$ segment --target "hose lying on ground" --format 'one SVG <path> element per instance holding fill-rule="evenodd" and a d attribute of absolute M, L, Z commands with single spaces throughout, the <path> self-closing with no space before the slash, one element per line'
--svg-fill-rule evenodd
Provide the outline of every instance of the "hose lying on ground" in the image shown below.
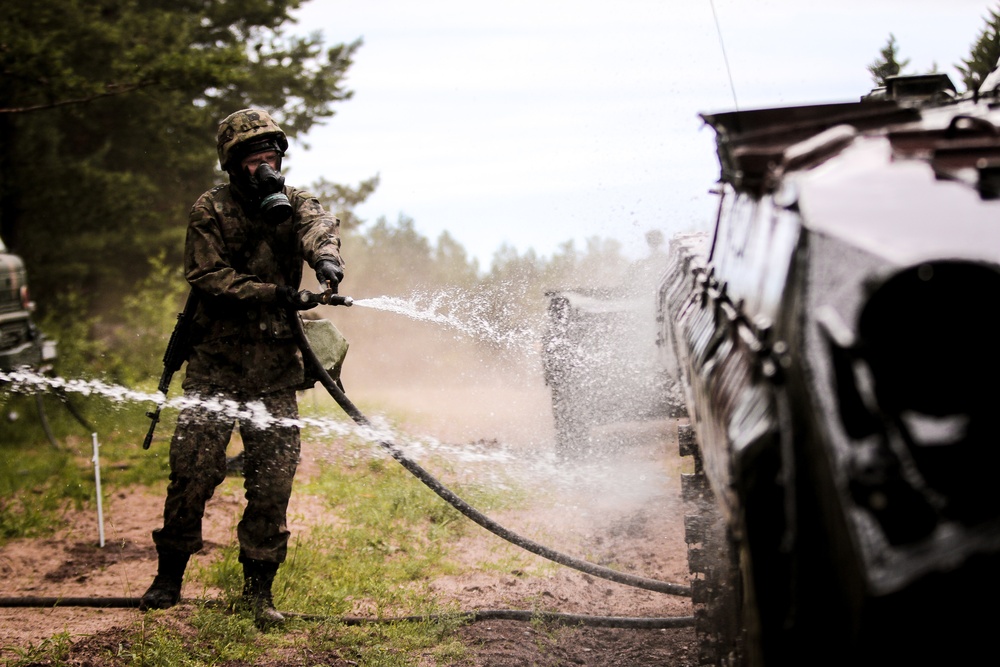
<path fill-rule="evenodd" d="M 435 614 L 372 618 L 351 616 L 336 616 L 282 611 L 281 614 L 287 618 L 311 621 L 335 621 L 347 625 L 388 624 L 402 622 L 430 622 L 452 619 L 470 623 L 493 620 L 536 621 L 562 625 L 629 629 L 665 629 L 689 627 L 694 625 L 694 617 L 669 617 L 657 618 L 597 616 L 527 610 L 492 609 Z M 0 597 L 0 608 L 36 608 L 79 607 L 102 608 L 138 608 L 140 599 L 136 597 Z M 189 602 L 216 605 L 221 603 L 200 600 L 185 600 Z"/>
<path fill-rule="evenodd" d="M 0 597 L 0 607 L 9 608 L 74 607 L 107 608 L 138 608 L 140 598 L 134 597 L 48 597 L 27 596 L 23 597 Z"/>
<path fill-rule="evenodd" d="M 465 516 L 490 532 L 521 548 L 558 563 L 586 573 L 618 583 L 642 589 L 679 596 L 691 596 L 690 587 L 620 572 L 558 552 L 514 533 L 475 509 L 442 484 L 414 461 L 406 456 L 395 444 L 381 439 L 378 443 L 391 454 L 393 458 L 429 488 Z M 308 343 L 301 321 L 294 311 L 289 312 L 293 331 L 306 363 L 316 374 L 325 388 L 340 406 L 358 425 L 371 428 L 373 424 L 353 404 L 327 371 Z"/>

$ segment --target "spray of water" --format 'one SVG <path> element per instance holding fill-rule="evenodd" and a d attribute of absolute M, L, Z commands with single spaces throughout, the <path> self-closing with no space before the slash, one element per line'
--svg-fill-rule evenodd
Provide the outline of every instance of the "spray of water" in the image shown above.
<path fill-rule="evenodd" d="M 384 296 L 354 300 L 354 305 L 402 315 L 414 320 L 437 324 L 480 341 L 489 343 L 513 351 L 534 352 L 534 343 L 538 340 L 538 326 L 526 322 L 522 313 L 510 323 L 506 323 L 505 313 L 511 306 L 508 299 L 500 299 L 497 295 L 483 292 L 475 293 L 469 290 L 451 289 L 432 292 L 416 292 L 405 298 Z"/>
<path fill-rule="evenodd" d="M 180 410 L 190 407 L 199 407 L 221 419 L 251 423 L 259 429 L 267 429 L 274 426 L 295 426 L 314 430 L 321 436 L 335 436 L 344 437 L 352 435 L 374 442 L 392 438 L 395 434 L 386 426 L 375 421 L 373 427 L 362 427 L 354 424 L 327 418 L 300 417 L 296 419 L 274 417 L 261 402 L 253 401 L 244 403 L 215 396 L 205 397 L 186 395 L 168 399 L 160 392 L 148 393 L 94 379 L 88 380 L 52 377 L 27 369 L 0 372 L 0 383 L 13 392 L 32 393 L 40 391 L 53 391 L 63 394 L 74 394 L 103 397 L 116 404 L 131 402 L 157 403 L 167 410 Z"/>
<path fill-rule="evenodd" d="M 371 426 L 360 426 L 351 421 L 326 417 L 301 416 L 296 419 L 275 417 L 259 402 L 241 402 L 218 397 L 179 396 L 169 399 L 159 392 L 146 392 L 94 379 L 68 379 L 45 375 L 26 368 L 16 370 L 0 371 L 0 388 L 17 393 L 54 392 L 63 395 L 73 394 L 107 399 L 115 408 L 130 404 L 162 404 L 165 411 L 199 407 L 225 421 L 252 423 L 260 430 L 275 426 L 298 426 L 311 441 L 321 445 L 335 439 L 353 438 L 370 446 L 363 452 L 369 456 L 380 458 L 389 456 L 379 443 L 392 442 L 410 458 L 419 461 L 436 458 L 447 462 L 451 474 L 502 490 L 509 488 L 512 478 L 517 478 L 518 483 L 557 491 L 609 483 L 607 462 L 566 467 L 557 460 L 550 447 L 527 452 L 498 441 L 484 441 L 472 443 L 449 443 L 427 436 L 416 436 L 398 431 L 379 415 L 370 416 Z M 334 448 L 320 446 L 316 454 L 322 458 L 335 456 Z M 624 484 L 619 490 L 624 492 L 635 488 Z M 641 475 L 644 482 L 648 470 Z"/>
<path fill-rule="evenodd" d="M 74 394 L 83 396 L 104 398 L 116 405 L 131 403 L 161 404 L 165 411 L 199 407 L 223 421 L 251 423 L 260 430 L 276 426 L 295 426 L 308 432 L 311 438 L 322 441 L 332 438 L 353 437 L 372 445 L 387 441 L 393 442 L 409 456 L 417 460 L 431 456 L 442 456 L 452 463 L 497 465 L 502 470 L 519 460 L 518 456 L 502 446 L 493 447 L 486 444 L 458 445 L 443 442 L 431 437 L 416 437 L 400 433 L 379 415 L 372 416 L 370 426 L 360 426 L 353 422 L 324 417 L 301 416 L 295 419 L 274 417 L 260 401 L 242 402 L 215 396 L 203 397 L 185 395 L 167 399 L 161 392 L 149 393 L 97 380 L 70 379 L 48 376 L 26 368 L 0 372 L 0 386 L 9 391 L 20 393 L 55 392 L 63 395 Z M 369 449 L 372 456 L 384 456 L 385 452 L 378 446 Z"/>

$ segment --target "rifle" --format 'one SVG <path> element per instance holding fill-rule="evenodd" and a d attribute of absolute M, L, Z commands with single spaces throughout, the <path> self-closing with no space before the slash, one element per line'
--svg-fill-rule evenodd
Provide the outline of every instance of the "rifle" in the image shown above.
<path fill-rule="evenodd" d="M 193 342 L 192 337 L 194 316 L 198 301 L 197 293 L 192 287 L 182 312 L 177 315 L 177 321 L 168 343 L 163 359 L 164 368 L 158 386 L 158 391 L 166 397 L 173 376 L 180 368 L 190 355 Z M 145 413 L 151 420 L 150 427 L 142 445 L 143 449 L 149 449 L 158 420 L 164 403 L 159 403 L 154 410 Z"/>

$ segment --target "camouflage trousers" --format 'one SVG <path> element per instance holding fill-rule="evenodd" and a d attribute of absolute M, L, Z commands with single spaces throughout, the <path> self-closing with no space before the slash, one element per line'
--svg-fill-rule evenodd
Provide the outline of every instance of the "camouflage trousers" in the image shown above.
<path fill-rule="evenodd" d="M 285 560 L 289 535 L 286 523 L 286 513 L 300 453 L 299 426 L 274 420 L 295 420 L 298 414 L 295 391 L 291 389 L 253 397 L 215 394 L 209 406 L 201 403 L 182 409 L 170 447 L 170 479 L 165 503 L 163 527 L 152 532 L 155 546 L 193 554 L 203 548 L 202 523 L 206 504 L 227 475 L 226 450 L 234 430 L 238 426 L 244 445 L 243 467 L 246 507 L 237 528 L 241 558 L 280 563 Z M 187 395 L 208 396 L 205 392 L 188 391 Z"/>

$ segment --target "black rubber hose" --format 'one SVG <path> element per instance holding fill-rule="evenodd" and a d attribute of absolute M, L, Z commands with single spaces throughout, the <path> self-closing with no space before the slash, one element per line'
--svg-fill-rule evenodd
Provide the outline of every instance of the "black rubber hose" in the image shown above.
<path fill-rule="evenodd" d="M 393 458 L 429 488 L 465 516 L 490 532 L 519 547 L 555 562 L 588 574 L 618 583 L 642 589 L 673 595 L 691 597 L 691 587 L 620 572 L 561 553 L 518 535 L 477 510 L 447 488 L 414 461 L 408 457 L 393 443 L 381 440 L 379 444 L 389 452 Z M 354 405 L 331 377 L 309 345 L 298 312 L 289 309 L 289 319 L 295 336 L 306 362 L 341 408 L 360 426 L 372 427 L 371 422 Z"/>
<path fill-rule="evenodd" d="M 455 619 L 470 623 L 492 620 L 508 620 L 529 622 L 537 620 L 549 623 L 563 625 L 631 629 L 665 629 L 689 627 L 694 626 L 694 617 L 665 617 L 659 618 L 596 616 L 542 611 L 497 609 L 499 610 L 480 610 L 438 614 L 383 618 L 342 617 L 280 612 L 286 617 L 307 620 L 336 620 L 347 625 L 361 625 L 378 623 L 421 622 Z"/>
<path fill-rule="evenodd" d="M 669 617 L 657 618 L 597 616 L 526 610 L 499 610 L 479 610 L 448 613 L 373 618 L 352 616 L 337 616 L 281 611 L 282 615 L 288 618 L 315 621 L 335 621 L 348 625 L 387 624 L 401 622 L 423 622 L 456 619 L 469 623 L 493 620 L 531 621 L 536 620 L 563 625 L 635 629 L 664 629 L 690 627 L 694 625 L 694 617 Z M 138 608 L 141 599 L 137 597 L 0 597 L 0 608 L 47 608 L 70 607 L 108 608 Z M 216 605 L 220 604 L 201 600 L 186 600 L 188 602 Z"/>
<path fill-rule="evenodd" d="M 48 419 L 44 404 L 42 392 L 35 392 L 36 407 L 38 412 L 40 422 L 47 439 L 54 450 L 61 450 L 55 437 Z"/>
<path fill-rule="evenodd" d="M 27 596 L 23 597 L 0 597 L 0 607 L 8 608 L 71 607 L 112 608 L 138 608 L 140 599 L 136 597 L 46 597 Z"/>
<path fill-rule="evenodd" d="M 87 420 L 70 400 L 68 395 L 64 390 L 58 390 L 56 394 L 59 399 L 65 406 L 70 413 L 82 427 L 86 430 L 88 434 L 93 433 L 96 431 L 95 427 Z"/>
<path fill-rule="evenodd" d="M 43 400 L 43 392 L 40 391 L 35 393 L 36 405 L 42 427 L 47 439 L 52 447 L 57 450 L 60 450 L 59 444 L 54 435 L 47 414 Z M 94 427 L 90 424 L 70 401 L 65 392 L 60 390 L 52 390 L 56 397 L 62 402 L 73 417 L 87 430 L 88 434 L 95 431 Z"/>

